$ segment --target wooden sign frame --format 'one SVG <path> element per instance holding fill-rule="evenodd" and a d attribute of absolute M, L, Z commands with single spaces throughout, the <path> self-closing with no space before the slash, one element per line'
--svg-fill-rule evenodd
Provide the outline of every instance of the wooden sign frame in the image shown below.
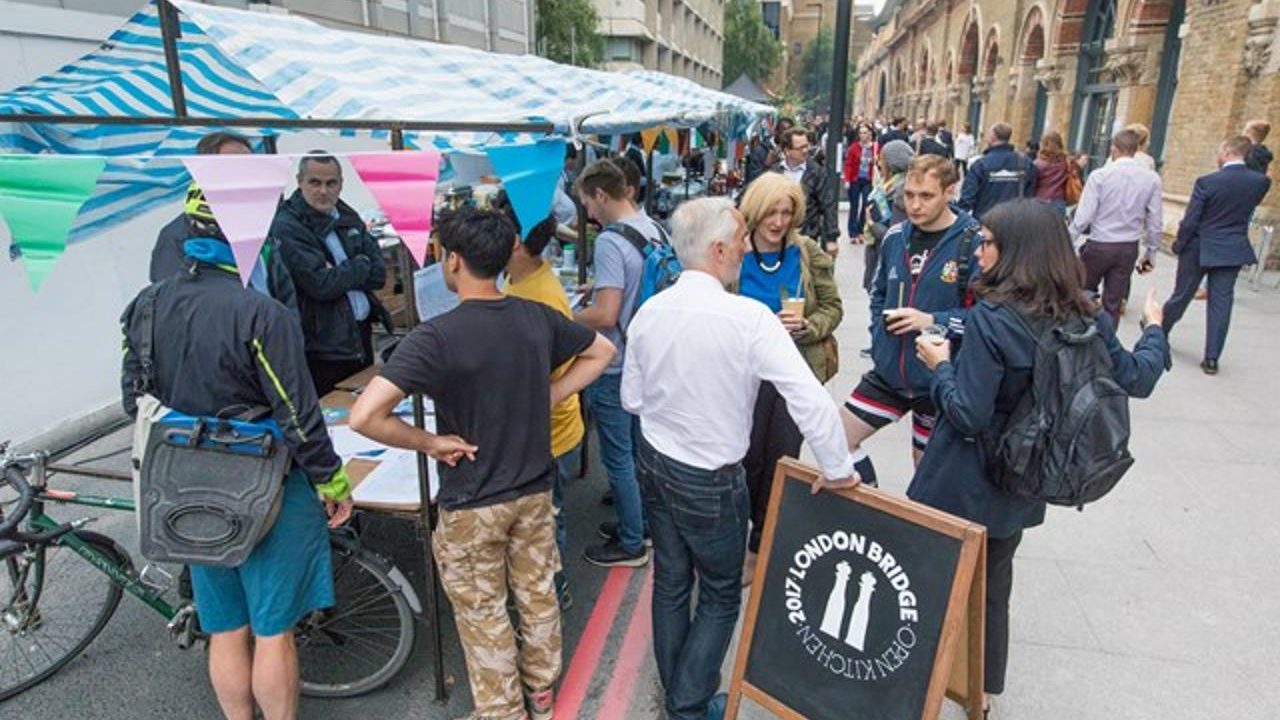
<path fill-rule="evenodd" d="M 985 529 L 979 525 L 912 501 L 861 485 L 854 488 L 832 492 L 871 508 L 962 541 L 959 556 L 930 677 L 921 720 L 936 720 L 945 694 L 965 707 L 969 720 L 982 720 L 984 699 L 983 676 L 985 621 Z M 790 458 L 784 458 L 777 464 L 768 513 L 736 661 L 731 679 L 725 719 L 736 720 L 744 697 L 749 698 L 784 720 L 810 720 L 780 700 L 745 680 L 748 660 L 763 593 L 781 500 L 786 483 L 797 482 L 809 487 L 822 476 L 819 471 Z M 955 653 L 957 646 L 963 646 L 964 652 Z"/>

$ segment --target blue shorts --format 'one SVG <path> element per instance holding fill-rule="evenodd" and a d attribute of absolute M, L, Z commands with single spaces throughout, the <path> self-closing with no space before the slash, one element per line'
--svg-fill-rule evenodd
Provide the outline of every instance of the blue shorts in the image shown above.
<path fill-rule="evenodd" d="M 335 601 L 332 569 L 325 513 L 314 489 L 300 470 L 294 470 L 285 478 L 283 499 L 275 523 L 242 565 L 232 568 L 192 565 L 191 572 L 194 597 L 201 628 L 208 633 L 227 632 L 248 626 L 256 637 L 271 637 L 287 631 L 310 612 L 333 606 Z"/>

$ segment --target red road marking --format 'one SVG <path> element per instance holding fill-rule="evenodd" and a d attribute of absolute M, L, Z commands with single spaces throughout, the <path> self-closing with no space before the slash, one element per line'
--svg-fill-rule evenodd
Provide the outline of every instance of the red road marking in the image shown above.
<path fill-rule="evenodd" d="M 626 568 L 617 567 L 610 570 L 563 680 L 554 711 L 556 717 L 572 720 L 576 719 L 616 618 L 624 596 L 631 571 Z"/>
<path fill-rule="evenodd" d="M 644 661 L 650 650 L 652 631 L 652 607 L 653 573 L 650 565 L 620 649 L 611 680 L 606 688 L 597 720 L 622 720 L 626 717 Z"/>

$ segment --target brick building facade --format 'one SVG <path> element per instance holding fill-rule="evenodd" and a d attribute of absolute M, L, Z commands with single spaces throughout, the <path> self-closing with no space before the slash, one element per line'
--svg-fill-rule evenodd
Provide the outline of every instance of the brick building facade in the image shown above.
<path fill-rule="evenodd" d="M 1111 131 L 1127 123 L 1141 122 L 1152 129 L 1150 152 L 1158 161 L 1164 181 L 1167 231 L 1175 230 L 1195 178 L 1213 169 L 1218 142 L 1240 131 L 1247 119 L 1262 118 L 1277 126 L 1268 143 L 1274 149 L 1280 142 L 1280 0 L 889 0 L 874 21 L 875 35 L 857 65 L 854 113 L 944 118 L 955 128 L 967 121 L 979 129 L 1002 119 L 1012 124 L 1018 145 L 1050 128 L 1061 131 L 1071 149 L 1088 153 L 1098 162 L 1105 160 Z M 1280 190 L 1274 190 L 1258 213 L 1261 220 L 1280 221 Z M 1280 185 L 1280 162 L 1271 166 L 1272 181 Z"/>

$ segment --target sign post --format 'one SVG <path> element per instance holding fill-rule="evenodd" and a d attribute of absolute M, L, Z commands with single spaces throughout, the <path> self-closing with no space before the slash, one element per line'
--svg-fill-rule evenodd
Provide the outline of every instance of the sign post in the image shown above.
<path fill-rule="evenodd" d="M 809 491 L 818 471 L 786 458 L 778 464 L 760 555 L 731 684 L 726 719 L 736 720 L 744 696 L 787 720 L 847 720 L 854 717 L 881 720 L 932 720 L 939 715 L 944 694 L 965 705 L 970 720 L 982 718 L 985 585 L 985 530 L 980 526 L 908 500 L 863 487 L 814 495 Z"/>

